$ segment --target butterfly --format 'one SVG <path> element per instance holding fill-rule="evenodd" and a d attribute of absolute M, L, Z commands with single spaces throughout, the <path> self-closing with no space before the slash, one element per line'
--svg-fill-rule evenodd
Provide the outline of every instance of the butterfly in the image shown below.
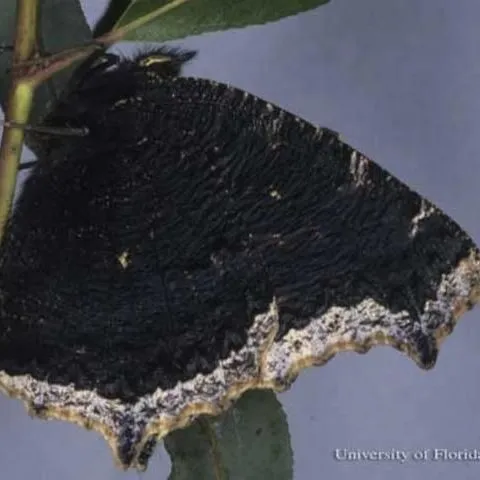
<path fill-rule="evenodd" d="M 125 59 L 111 53 L 94 56 L 78 69 L 61 100 L 45 120 L 45 126 L 85 130 L 86 134 L 71 137 L 42 134 L 41 151 L 11 216 L 0 251 L 0 389 L 25 402 L 31 412 L 42 417 L 64 419 L 99 431 L 107 440 L 120 467 L 145 468 L 156 439 L 186 425 L 200 414 L 218 414 L 247 390 L 256 388 L 287 389 L 304 367 L 323 364 L 340 351 L 365 352 L 377 344 L 388 344 L 409 355 L 422 369 L 434 366 L 440 340 L 452 331 L 459 316 L 478 302 L 480 289 L 480 253 L 470 237 L 443 212 L 358 151 L 343 142 L 335 131 L 312 125 L 274 105 L 234 87 L 209 80 L 181 77 L 181 68 L 196 53 L 161 47 Z"/>

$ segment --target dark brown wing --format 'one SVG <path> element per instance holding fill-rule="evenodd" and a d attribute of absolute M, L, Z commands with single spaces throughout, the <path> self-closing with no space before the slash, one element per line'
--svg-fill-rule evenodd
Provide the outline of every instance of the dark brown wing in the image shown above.
<path fill-rule="evenodd" d="M 452 330 L 458 315 L 479 300 L 480 254 L 468 235 L 437 208 L 327 130 L 315 127 L 278 108 L 240 90 L 205 80 L 181 78 L 153 83 L 143 74 L 134 71 L 131 78 L 123 75 L 120 89 L 106 92 L 108 82 L 100 82 L 102 94 L 69 99 L 57 122 L 87 124 L 89 137 L 56 141 L 31 175 L 20 198 L 1 253 L 0 383 L 4 389 L 28 401 L 37 412 L 92 425 L 107 437 L 122 466 L 139 465 L 147 440 L 183 425 L 200 413 L 216 413 L 246 389 L 262 386 L 285 389 L 302 367 L 322 363 L 341 350 L 366 351 L 371 345 L 388 343 L 408 353 L 421 367 L 431 367 L 436 360 L 439 339 Z"/>

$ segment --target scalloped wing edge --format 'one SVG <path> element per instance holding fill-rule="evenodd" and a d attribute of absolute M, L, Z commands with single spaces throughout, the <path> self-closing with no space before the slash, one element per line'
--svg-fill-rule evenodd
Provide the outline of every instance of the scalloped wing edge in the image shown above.
<path fill-rule="evenodd" d="M 123 405 L 117 400 L 109 400 L 99 396 L 95 391 L 77 390 L 72 386 L 50 385 L 46 382 L 33 379 L 30 375 L 11 376 L 0 370 L 0 390 L 12 397 L 22 400 L 30 414 L 41 418 L 66 420 L 100 433 L 108 443 L 118 466 L 123 469 L 133 467 L 144 471 L 149 458 L 143 458 L 153 438 L 160 439 L 175 429 L 186 427 L 200 415 L 219 415 L 248 389 L 272 389 L 279 392 L 289 388 L 302 369 L 325 364 L 338 353 L 345 351 L 365 353 L 375 346 L 389 345 L 406 354 L 422 368 L 433 368 L 440 343 L 452 332 L 460 316 L 480 301 L 480 253 L 473 248 L 468 257 L 461 260 L 455 269 L 443 276 L 437 291 L 437 298 L 428 302 L 421 316 L 421 332 L 402 331 L 406 312 L 392 313 L 369 298 L 349 308 L 332 307 L 301 330 L 290 330 L 280 341 L 275 341 L 279 321 L 276 299 L 272 301 L 268 312 L 256 316 L 249 331 L 247 344 L 237 352 L 233 352 L 209 375 L 200 374 L 166 392 L 160 389 L 143 397 L 135 405 Z M 374 329 L 359 328 L 358 318 L 367 318 L 375 322 Z M 421 348 L 430 348 L 432 361 L 425 363 Z M 341 316 L 342 322 L 334 322 Z"/>

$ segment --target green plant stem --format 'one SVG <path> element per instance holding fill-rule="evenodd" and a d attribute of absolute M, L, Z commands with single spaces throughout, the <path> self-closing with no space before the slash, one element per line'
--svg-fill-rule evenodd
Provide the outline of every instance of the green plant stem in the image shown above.
<path fill-rule="evenodd" d="M 107 38 L 110 40 L 117 39 L 113 41 L 120 41 L 125 35 L 138 28 L 152 21 L 158 17 L 191 0 L 172 0 L 172 1 L 147 15 L 144 16 L 121 27 L 114 27 L 112 31 L 101 37 L 98 39 Z M 117 25 L 118 25 L 128 10 L 127 8 L 119 19 L 118 18 Z"/>
<path fill-rule="evenodd" d="M 5 128 L 0 148 L 0 243 L 3 238 L 4 229 L 8 219 L 15 191 L 16 179 L 24 137 L 24 129 L 16 128 Z M 38 0 L 18 0 L 14 44 L 13 60 L 14 64 L 27 60 L 34 54 L 36 45 L 38 18 Z M 34 87 L 30 82 L 17 77 L 13 73 L 7 103 L 6 118 L 16 123 L 27 123 L 32 103 Z"/>
<path fill-rule="evenodd" d="M 93 43 L 62 51 L 58 53 L 29 61 L 25 61 L 18 65 L 14 66 L 14 70 L 18 76 L 30 82 L 35 85 L 46 80 L 56 73 L 70 66 L 75 62 L 86 58 L 98 48 L 105 48 L 123 39 L 127 34 L 160 16 L 191 0 L 174 0 L 148 15 L 146 15 L 128 24 L 113 30 L 95 39 Z"/>

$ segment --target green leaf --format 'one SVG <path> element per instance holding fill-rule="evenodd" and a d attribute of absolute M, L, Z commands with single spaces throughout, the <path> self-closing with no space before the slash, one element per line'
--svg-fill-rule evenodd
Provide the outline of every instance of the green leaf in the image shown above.
<path fill-rule="evenodd" d="M 79 0 L 41 0 L 39 2 L 41 10 L 40 14 L 41 24 L 39 35 L 39 46 L 42 52 L 49 53 L 55 53 L 64 49 L 81 45 L 90 41 L 92 37 L 90 28 L 85 18 Z M 34 124 L 38 122 L 59 95 L 71 75 L 72 69 L 66 69 L 53 77 L 38 88 L 35 95 L 34 107 L 30 117 L 30 123 Z M 2 0 L 0 20 L 0 44 L 12 45 L 15 24 L 16 0 Z M 9 81 L 9 72 L 12 60 L 11 52 L 6 53 L 0 53 L 0 101 L 3 109 L 8 95 Z"/>
<path fill-rule="evenodd" d="M 168 480 L 291 480 L 293 476 L 293 459 L 286 416 L 280 403 L 273 392 L 268 390 L 254 390 L 246 393 L 225 413 L 217 417 L 202 416 L 188 428 L 172 432 L 165 438 L 165 447 L 171 457 L 172 469 Z"/>
<path fill-rule="evenodd" d="M 300 13 L 317 7 L 328 2 L 330 0 L 188 0 L 183 4 L 168 12 L 156 17 L 151 21 L 133 31 L 127 35 L 126 40 L 147 41 L 153 41 L 160 42 L 208 32 L 243 27 L 256 24 L 262 24 Z M 142 18 L 153 17 L 160 8 L 168 4 L 172 0 L 112 0 L 107 10 L 95 29 L 95 35 L 101 35 L 114 28 L 123 27 Z"/>

